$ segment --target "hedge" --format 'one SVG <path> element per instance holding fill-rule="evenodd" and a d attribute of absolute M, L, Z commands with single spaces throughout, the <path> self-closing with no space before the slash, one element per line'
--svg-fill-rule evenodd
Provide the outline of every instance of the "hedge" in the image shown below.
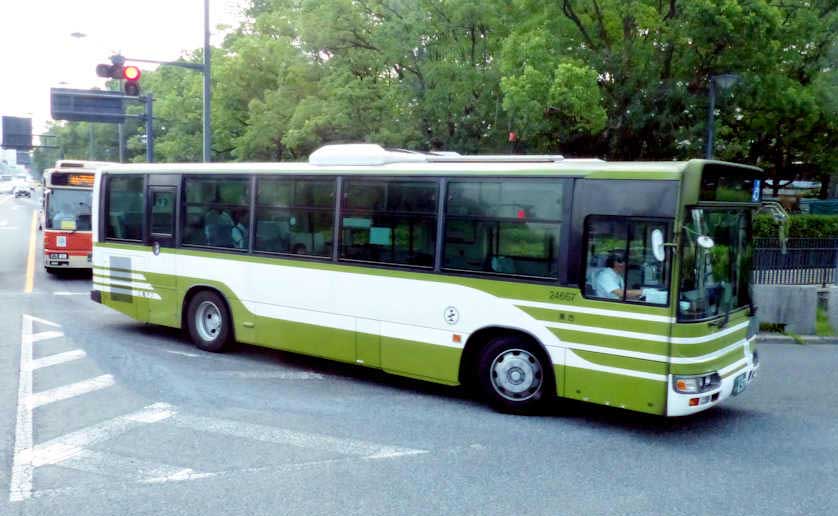
<path fill-rule="evenodd" d="M 790 215 L 788 235 L 789 238 L 838 238 L 838 216 L 834 215 L 811 215 L 799 214 L 801 215 Z M 754 217 L 754 238 L 777 238 L 777 227 L 773 220 L 772 216 L 767 214 L 759 214 Z"/>

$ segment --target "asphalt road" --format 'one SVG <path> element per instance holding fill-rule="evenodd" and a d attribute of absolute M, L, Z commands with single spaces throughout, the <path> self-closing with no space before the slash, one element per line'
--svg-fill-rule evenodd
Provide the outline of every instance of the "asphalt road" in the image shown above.
<path fill-rule="evenodd" d="M 221 356 L 197 351 L 179 332 L 141 324 L 88 300 L 90 276 L 49 277 L 37 261 L 33 292 L 24 294 L 26 259 L 32 215 L 39 201 L 0 197 L 0 515 L 258 515 L 301 514 L 648 515 L 838 515 L 838 403 L 833 398 L 838 380 L 838 346 L 770 344 L 760 347 L 761 374 L 748 390 L 722 407 L 688 418 L 666 420 L 608 408 L 557 402 L 548 415 L 533 418 L 497 414 L 457 389 L 406 380 L 360 368 L 246 346 Z"/>

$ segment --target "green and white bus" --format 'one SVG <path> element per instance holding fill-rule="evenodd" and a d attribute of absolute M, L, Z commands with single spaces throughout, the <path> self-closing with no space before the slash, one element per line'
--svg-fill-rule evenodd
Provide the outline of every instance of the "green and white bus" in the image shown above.
<path fill-rule="evenodd" d="M 93 223 L 93 299 L 140 321 L 186 329 L 198 348 L 217 352 L 234 341 L 318 356 L 439 383 L 476 387 L 497 410 L 528 413 L 555 395 L 670 417 L 690 414 L 712 407 L 745 389 L 759 370 L 754 312 L 749 293 L 752 211 L 760 205 L 760 168 L 713 161 L 628 163 L 567 159 L 557 156 L 479 156 L 387 150 L 375 144 L 323 146 L 306 163 L 252 164 L 154 164 L 105 166 L 95 180 Z"/>

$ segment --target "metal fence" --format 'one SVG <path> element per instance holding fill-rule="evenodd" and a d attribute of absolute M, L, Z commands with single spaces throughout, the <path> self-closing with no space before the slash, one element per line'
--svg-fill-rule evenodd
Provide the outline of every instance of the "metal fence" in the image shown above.
<path fill-rule="evenodd" d="M 783 255 L 779 240 L 775 238 L 756 238 L 754 242 L 753 271 L 753 284 L 770 284 L 821 285 L 838 283 L 838 238 L 804 238 L 788 239 L 786 251 Z"/>

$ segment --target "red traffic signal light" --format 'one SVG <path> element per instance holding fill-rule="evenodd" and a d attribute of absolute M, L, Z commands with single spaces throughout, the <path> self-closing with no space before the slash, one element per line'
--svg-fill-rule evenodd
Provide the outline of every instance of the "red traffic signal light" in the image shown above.
<path fill-rule="evenodd" d="M 138 82 L 141 76 L 141 72 L 139 68 L 135 66 L 125 66 L 122 70 L 122 78 L 125 80 L 123 90 L 126 95 L 135 96 L 139 95 L 140 91 Z"/>
<path fill-rule="evenodd" d="M 122 77 L 126 80 L 131 81 L 135 81 L 139 80 L 141 76 L 141 72 L 139 68 L 135 66 L 127 66 L 122 69 Z"/>

